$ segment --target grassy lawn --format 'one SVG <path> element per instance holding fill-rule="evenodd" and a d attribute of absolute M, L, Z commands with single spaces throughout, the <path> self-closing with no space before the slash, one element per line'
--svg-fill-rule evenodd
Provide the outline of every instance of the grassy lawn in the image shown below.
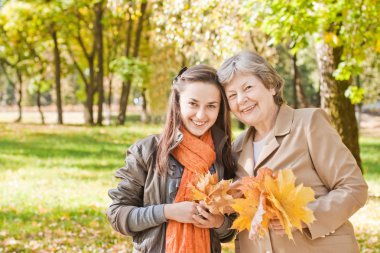
<path fill-rule="evenodd" d="M 112 230 L 105 216 L 105 211 L 110 201 L 107 194 L 108 189 L 113 187 L 118 183 L 113 177 L 113 171 L 122 166 L 126 148 L 138 139 L 150 134 L 159 132 L 161 127 L 152 125 L 147 126 L 137 123 L 130 123 L 123 127 L 117 127 L 45 126 L 34 125 L 0 124 L 0 253 L 5 252 L 131 252 L 130 239 L 121 236 Z M 373 197 L 365 207 L 352 217 L 363 252 L 380 252 L 380 201 Z M 362 138 L 360 143 L 364 167 L 366 172 L 365 176 L 370 186 L 371 195 L 380 195 L 380 138 Z M 225 244 L 224 253 L 233 252 L 233 244 Z"/>

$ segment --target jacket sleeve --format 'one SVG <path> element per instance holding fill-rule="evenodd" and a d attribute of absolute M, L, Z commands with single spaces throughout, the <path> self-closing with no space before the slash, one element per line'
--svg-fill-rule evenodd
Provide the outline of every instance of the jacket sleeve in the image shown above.
<path fill-rule="evenodd" d="M 368 187 L 357 164 L 355 159 L 348 148 L 344 145 L 340 137 L 329 121 L 326 113 L 322 109 L 318 109 L 312 113 L 307 138 L 309 153 L 315 168 L 320 178 L 330 193 L 319 197 L 312 203 L 308 206 L 314 211 L 314 215 L 316 219 L 308 228 L 307 234 L 309 238 L 313 239 L 327 235 L 333 232 L 343 224 L 360 208 L 366 203 Z"/>
<path fill-rule="evenodd" d="M 132 210 L 143 207 L 143 197 L 145 181 L 147 173 L 147 165 L 142 156 L 141 146 L 135 144 L 128 149 L 125 161 L 125 166 L 115 172 L 115 177 L 121 179 L 121 180 L 115 189 L 110 189 L 108 193 L 112 201 L 112 202 L 107 211 L 107 216 L 113 228 L 122 234 L 134 236 L 136 233 L 130 230 L 128 223 L 128 217 Z"/>
<path fill-rule="evenodd" d="M 236 214 L 233 214 L 229 215 L 225 215 L 224 221 L 223 225 L 219 228 L 214 229 L 214 230 L 218 236 L 220 241 L 223 243 L 231 241 L 233 239 L 237 232 L 237 230 L 231 228 L 233 222 L 236 218 Z"/>

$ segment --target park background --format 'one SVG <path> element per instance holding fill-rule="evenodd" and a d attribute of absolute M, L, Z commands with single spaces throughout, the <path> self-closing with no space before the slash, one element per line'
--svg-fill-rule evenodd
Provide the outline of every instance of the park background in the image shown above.
<path fill-rule="evenodd" d="M 284 93 L 289 105 L 295 108 L 310 107 L 321 107 L 327 111 L 334 126 L 361 166 L 369 188 L 370 197 L 366 205 L 351 218 L 361 247 L 361 252 L 380 252 L 380 63 L 380 0 L 338 0 L 332 1 L 282 0 L 161 0 L 32 0 L 28 1 L 0 0 L 0 252 L 131 252 L 131 240 L 114 232 L 106 219 L 105 211 L 110 202 L 106 192 L 117 184 L 112 173 L 123 164 L 126 149 L 137 140 L 161 130 L 172 79 L 183 66 L 205 63 L 217 67 L 228 57 L 244 49 L 256 51 L 272 63 L 286 81 Z M 242 131 L 243 126 L 233 118 L 234 136 Z M 223 252 L 233 252 L 233 243 L 223 245 Z"/>

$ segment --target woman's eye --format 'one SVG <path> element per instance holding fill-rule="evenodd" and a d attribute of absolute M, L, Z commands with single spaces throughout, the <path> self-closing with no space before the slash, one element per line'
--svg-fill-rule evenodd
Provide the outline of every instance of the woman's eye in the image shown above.
<path fill-rule="evenodd" d="M 236 94 L 232 94 L 228 96 L 228 100 L 229 98 L 230 100 L 236 97 Z"/>
<path fill-rule="evenodd" d="M 195 107 L 197 104 L 194 102 L 189 102 L 189 105 L 193 107 Z"/>
<path fill-rule="evenodd" d="M 215 105 L 210 105 L 208 106 L 210 109 L 214 109 L 218 107 Z"/>
<path fill-rule="evenodd" d="M 247 85 L 244 89 L 246 91 L 252 88 L 252 86 L 251 85 Z"/>

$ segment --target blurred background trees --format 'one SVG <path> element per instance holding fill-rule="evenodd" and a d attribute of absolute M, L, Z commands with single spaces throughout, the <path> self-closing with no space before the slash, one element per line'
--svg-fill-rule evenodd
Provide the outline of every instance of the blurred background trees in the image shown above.
<path fill-rule="evenodd" d="M 205 63 L 218 67 L 224 59 L 244 49 L 257 51 L 272 63 L 286 80 L 285 93 L 288 103 L 294 107 L 321 106 L 329 112 L 333 123 L 347 145 L 360 163 L 358 140 L 358 127 L 355 118 L 355 104 L 359 111 L 363 104 L 379 101 L 380 3 L 376 0 L 361 0 L 313 1 L 299 0 L 283 1 L 191 0 L 70 0 L 66 1 L 50 0 L 2 1 L 0 3 L 0 105 L 17 105 L 18 116 L 16 120 L 21 122 L 23 106 L 37 106 L 44 124 L 43 106 L 52 105 L 57 109 L 57 124 L 64 124 L 64 107 L 70 105 L 83 105 L 85 122 L 90 125 L 117 124 L 125 124 L 129 104 L 141 107 L 141 119 L 145 121 L 162 119 L 165 113 L 167 98 L 170 90 L 171 80 L 182 66 Z"/>

